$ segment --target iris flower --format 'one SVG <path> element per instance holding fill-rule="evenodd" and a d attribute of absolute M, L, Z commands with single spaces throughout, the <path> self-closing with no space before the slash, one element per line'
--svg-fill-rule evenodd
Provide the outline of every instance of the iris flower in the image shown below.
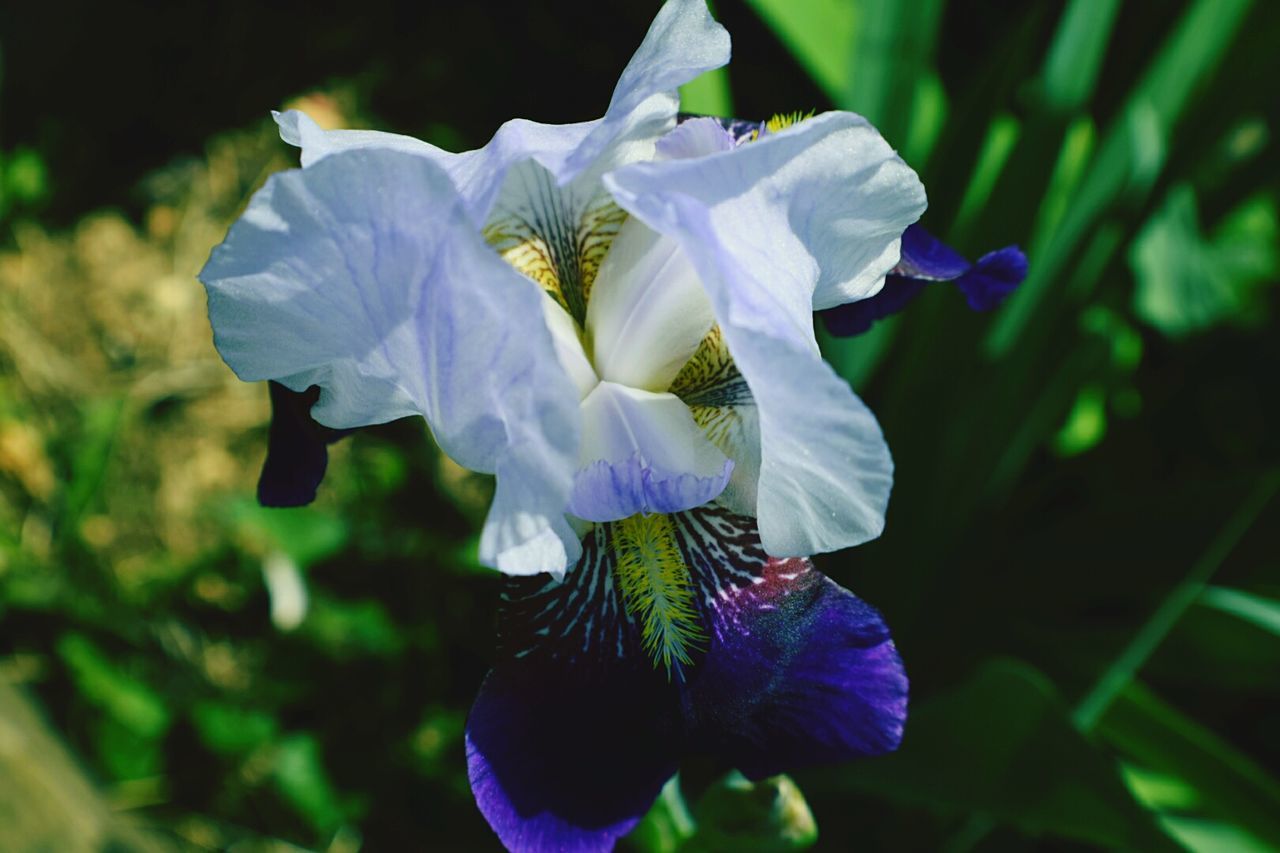
<path fill-rule="evenodd" d="M 510 850 L 607 850 L 640 819 L 686 755 L 704 752 L 755 779 L 809 764 L 885 752 L 898 746 L 906 713 L 907 681 L 888 631 L 877 612 L 813 568 L 808 556 L 860 544 L 880 534 L 892 479 L 892 460 L 873 415 L 819 355 L 813 313 L 874 297 L 899 262 L 903 234 L 926 207 L 918 178 L 864 119 L 843 111 L 753 128 L 707 118 L 678 122 L 676 87 L 729 61 L 729 38 L 700 0 L 668 0 L 623 73 L 603 119 L 558 127 L 513 119 L 482 149 L 456 154 L 407 137 L 367 131 L 324 131 L 299 112 L 276 115 L 284 139 L 301 148 L 302 168 L 272 176 L 202 270 L 217 347 L 242 380 L 272 380 L 276 418 L 261 497 L 268 503 L 306 502 L 323 474 L 326 443 L 354 428 L 421 414 L 444 452 L 466 468 L 495 475 L 495 495 L 480 537 L 481 560 L 509 575 L 500 612 L 499 659 L 480 689 L 466 729 L 467 759 L 475 801 Z"/>

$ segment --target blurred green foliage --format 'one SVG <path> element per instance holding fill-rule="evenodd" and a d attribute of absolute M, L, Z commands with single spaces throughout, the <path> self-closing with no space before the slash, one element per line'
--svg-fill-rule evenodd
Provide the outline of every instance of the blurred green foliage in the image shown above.
<path fill-rule="evenodd" d="M 1277 303 L 1280 102 L 1274 96 L 1280 5 L 1246 0 L 1090 0 L 1010 5 L 987 0 L 717 0 L 715 11 L 734 36 L 734 63 L 681 92 L 687 110 L 753 117 L 830 106 L 866 114 L 922 175 L 931 199 L 923 224 L 971 256 L 1016 241 L 1030 254 L 1031 278 L 996 315 L 971 315 L 951 288 L 933 287 L 906 313 L 851 341 L 823 340 L 828 356 L 878 413 L 899 466 L 887 533 L 873 544 L 817 562 L 885 613 L 913 679 L 913 711 L 900 754 L 752 785 L 717 768 L 687 767 L 627 844 L 637 850 L 852 849 L 1280 849 L 1280 509 L 1272 499 L 1280 462 Z M 324 123 L 393 128 L 453 147 L 473 147 L 513 114 L 560 122 L 597 116 L 654 9 L 638 3 L 603 16 L 581 1 L 529 5 L 499 20 L 479 5 L 424 8 L 410 21 L 388 0 L 351 12 L 235 2 L 212 14 L 194 6 L 89 8 L 68 19 L 48 4 L 9 4 L 0 14 L 0 35 L 58 30 L 62 38 L 6 40 L 0 110 L 0 679 L 26 687 L 109 801 L 181 849 L 493 849 L 496 845 L 469 798 L 461 741 L 465 715 L 491 654 L 496 578 L 475 563 L 475 532 L 491 487 L 437 455 L 420 423 L 391 423 L 339 443 L 315 507 L 273 512 L 251 502 L 268 417 L 265 389 L 238 384 L 213 353 L 195 273 L 254 187 L 294 160 L 264 116 L 288 96 Z"/>

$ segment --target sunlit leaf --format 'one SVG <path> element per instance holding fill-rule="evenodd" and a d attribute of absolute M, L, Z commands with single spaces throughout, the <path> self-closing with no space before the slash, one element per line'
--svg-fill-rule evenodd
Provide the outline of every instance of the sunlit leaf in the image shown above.
<path fill-rule="evenodd" d="M 1235 616 L 1275 635 L 1280 636 L 1280 601 L 1263 597 L 1241 590 L 1215 586 L 1211 586 L 1204 589 L 1200 596 L 1200 603 Z"/>
<path fill-rule="evenodd" d="M 1166 814 L 1159 819 L 1162 826 L 1170 835 L 1194 853 L 1274 853 L 1276 846 L 1262 841 L 1239 827 L 1226 823 Z"/>
<path fill-rule="evenodd" d="M 335 553 L 346 544 L 349 534 L 348 527 L 342 519 L 311 506 L 288 508 L 265 508 L 248 499 L 232 503 L 230 510 L 232 522 L 246 545 L 264 556 L 276 550 L 286 554 L 300 567 L 306 567 Z"/>
<path fill-rule="evenodd" d="M 276 754 L 273 777 L 281 794 L 312 826 L 322 831 L 331 831 L 343 821 L 344 811 L 321 760 L 321 748 L 316 738 L 309 734 L 295 734 L 281 743 Z"/>
<path fill-rule="evenodd" d="M 270 740 L 278 731 L 278 721 L 271 715 L 256 709 L 237 706 L 229 703 L 206 701 L 198 703 L 191 708 L 192 720 L 204 744 L 212 750 L 221 754 L 234 755 L 243 753 Z"/>
<path fill-rule="evenodd" d="M 668 780 L 656 801 L 638 825 L 623 841 L 623 848 L 648 853 L 672 853 L 687 849 L 684 845 L 694 834 L 696 825 L 684 801 L 678 775 Z"/>
<path fill-rule="evenodd" d="M 850 56 L 853 47 L 858 10 L 854 4 L 845 0 L 748 0 L 748 4 L 769 25 L 798 61 L 835 103 L 840 104 L 847 99 L 850 89 Z"/>
<path fill-rule="evenodd" d="M 1063 456 L 1073 456 L 1087 451 L 1099 443 L 1105 435 L 1107 426 L 1106 399 L 1105 389 L 1097 385 L 1084 386 L 1078 393 L 1074 404 L 1065 422 L 1053 439 L 1053 449 Z"/>
<path fill-rule="evenodd" d="M 1274 201 L 1267 195 L 1258 196 L 1241 205 L 1208 238 L 1201 232 L 1195 195 L 1190 186 L 1180 185 L 1171 190 L 1163 206 L 1154 214 L 1133 243 L 1129 261 L 1138 284 L 1135 296 L 1135 310 L 1143 319 L 1171 337 L 1201 331 L 1225 321 L 1248 319 L 1258 311 L 1258 287 L 1271 281 L 1280 268 L 1280 253 L 1276 248 L 1280 230 Z"/>
<path fill-rule="evenodd" d="M 170 715 L 162 697 L 146 684 L 131 676 L 114 661 L 110 660 L 91 640 L 81 634 L 68 633 L 58 641 L 57 652 L 69 669 L 81 693 L 108 713 L 130 731 L 144 738 L 157 738 L 169 727 Z"/>
<path fill-rule="evenodd" d="M 1078 108 L 1087 102 L 1092 95 L 1119 6 L 1118 0 L 1072 0 L 1064 12 L 1057 28 L 1042 71 L 1040 93 L 1046 104 L 1056 111 L 1065 112 Z"/>
<path fill-rule="evenodd" d="M 684 850 L 703 852 L 733 850 L 745 853 L 779 853 L 809 849 L 818 839 L 818 827 L 803 795 L 795 782 L 785 775 L 772 777 L 753 783 L 734 771 L 705 791 L 692 810 L 698 831 Z"/>
<path fill-rule="evenodd" d="M 1280 784 L 1263 769 L 1220 737 L 1164 702 L 1138 684 L 1130 684 L 1100 719 L 1097 733 L 1131 759 L 1152 771 L 1181 779 L 1196 790 L 1200 798 L 1202 814 L 1238 825 L 1261 839 L 1280 845 Z"/>
<path fill-rule="evenodd" d="M 1250 0 L 1197 0 L 1187 8 L 1106 133 L 1087 174 L 1049 244 L 1031 266 L 1028 278 L 1001 312 L 987 338 L 987 350 L 995 355 L 1006 354 L 1021 337 L 1031 318 L 1065 268 L 1074 263 L 1079 248 L 1103 214 L 1122 197 L 1142 198 L 1160 168 L 1154 157 L 1162 159 L 1175 124 L 1181 119 L 1193 93 L 1206 84 L 1232 43 L 1250 5 Z"/>

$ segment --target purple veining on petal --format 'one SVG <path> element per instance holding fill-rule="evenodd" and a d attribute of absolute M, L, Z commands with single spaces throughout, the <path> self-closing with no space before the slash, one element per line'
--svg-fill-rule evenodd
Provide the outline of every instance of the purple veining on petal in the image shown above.
<path fill-rule="evenodd" d="M 613 555 L 607 526 L 601 524 L 585 537 L 582 558 L 562 584 L 543 576 L 509 579 L 500 613 L 500 660 L 487 676 L 468 719 L 466 739 L 469 776 L 479 808 L 509 850 L 601 851 L 612 849 L 615 840 L 633 828 L 675 770 L 684 743 L 669 681 L 655 670 L 641 650 L 637 631 L 626 615 L 610 578 Z"/>
<path fill-rule="evenodd" d="M 713 510 L 685 514 L 680 519 L 687 540 L 702 543 L 692 565 L 704 593 L 700 599 L 711 639 L 707 652 L 688 679 L 687 694 L 691 743 L 709 749 L 753 779 L 805 766 L 837 762 L 894 750 L 900 741 L 907 711 L 907 679 L 886 625 L 874 609 L 817 571 L 807 559 L 774 560 L 760 551 L 752 520 Z"/>
<path fill-rule="evenodd" d="M 613 578 L 616 560 L 610 524 L 597 525 L 584 539 L 582 559 L 561 584 L 543 576 L 508 580 L 500 615 L 500 659 L 483 684 L 467 724 L 468 772 L 479 808 L 509 850 L 606 851 L 638 822 L 685 754 L 705 753 L 756 778 L 813 764 L 836 762 L 895 749 L 901 737 L 906 711 L 906 678 L 887 628 L 874 610 L 815 570 L 807 559 L 772 560 L 762 549 L 754 520 L 716 508 L 703 508 L 673 516 L 680 551 L 697 590 L 698 607 L 707 628 L 707 646 L 678 677 L 669 678 L 644 654 L 637 625 L 627 612 Z"/>
<path fill-rule="evenodd" d="M 568 509 L 572 514 L 589 521 L 613 521 L 638 513 L 674 513 L 703 505 L 717 497 L 728 484 L 734 465 L 732 460 L 726 460 L 721 471 L 715 475 L 703 477 L 690 473 L 667 472 L 653 467 L 638 451 L 621 462 L 598 460 L 577 471 Z"/>

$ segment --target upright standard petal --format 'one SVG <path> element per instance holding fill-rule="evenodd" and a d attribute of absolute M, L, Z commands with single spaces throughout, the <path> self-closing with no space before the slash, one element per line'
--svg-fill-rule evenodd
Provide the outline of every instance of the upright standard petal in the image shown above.
<path fill-rule="evenodd" d="M 594 352 L 594 362 L 602 379 L 656 392 L 666 392 L 678 374 L 700 346 L 715 319 L 711 305 L 692 264 L 676 241 L 658 234 L 635 219 L 628 219 L 620 228 L 594 282 L 586 317 Z"/>
<path fill-rule="evenodd" d="M 254 199 L 199 275 L 208 291 L 215 341 L 224 359 L 243 380 L 273 379 L 298 392 L 316 384 L 322 389 L 312 417 L 331 428 L 355 427 L 415 414 L 425 415 L 444 451 L 465 467 L 498 474 L 497 494 L 482 536 L 482 559 L 507 572 L 560 571 L 576 557 L 577 544 L 562 516 L 578 454 L 578 396 L 556 357 L 538 288 L 497 258 L 473 228 L 449 177 L 428 160 L 401 152 L 369 149 L 334 153 L 309 168 L 274 175 Z"/>
<path fill-rule="evenodd" d="M 589 168 L 620 140 L 634 140 L 646 146 L 645 157 L 651 156 L 653 141 L 674 126 L 679 102 L 677 88 L 706 72 L 729 63 L 731 49 L 729 33 L 711 17 L 704 0 L 668 0 L 660 10 L 640 46 L 620 76 L 605 116 L 567 161 L 568 170 L 575 175 Z"/>
<path fill-rule="evenodd" d="M 602 171 L 633 160 L 651 157 L 656 139 L 674 126 L 678 104 L 678 87 L 705 72 L 728 63 L 730 50 L 728 33 L 710 17 L 704 0 L 669 0 L 659 12 L 643 41 L 621 75 L 603 119 L 567 125 L 549 125 L 518 118 L 503 124 L 485 148 L 454 154 L 407 136 L 369 131 L 325 130 L 297 110 L 275 115 L 283 140 L 301 148 L 304 167 L 343 150 L 370 148 L 398 150 L 431 160 L 451 176 L 475 224 L 487 224 L 512 167 L 532 161 L 548 173 L 556 186 L 563 187 L 582 176 L 594 183 Z"/>
<path fill-rule="evenodd" d="M 775 556 L 799 556 L 857 545 L 880 534 L 892 479 L 892 462 L 875 418 L 820 356 L 813 333 L 813 305 L 872 294 L 898 258 L 898 236 L 923 211 L 925 200 L 919 181 L 863 118 L 833 112 L 726 152 L 695 159 L 630 165 L 604 178 L 618 203 L 653 229 L 677 240 L 698 270 L 731 353 L 758 407 L 761 448 L 757 509 L 765 549 Z"/>

